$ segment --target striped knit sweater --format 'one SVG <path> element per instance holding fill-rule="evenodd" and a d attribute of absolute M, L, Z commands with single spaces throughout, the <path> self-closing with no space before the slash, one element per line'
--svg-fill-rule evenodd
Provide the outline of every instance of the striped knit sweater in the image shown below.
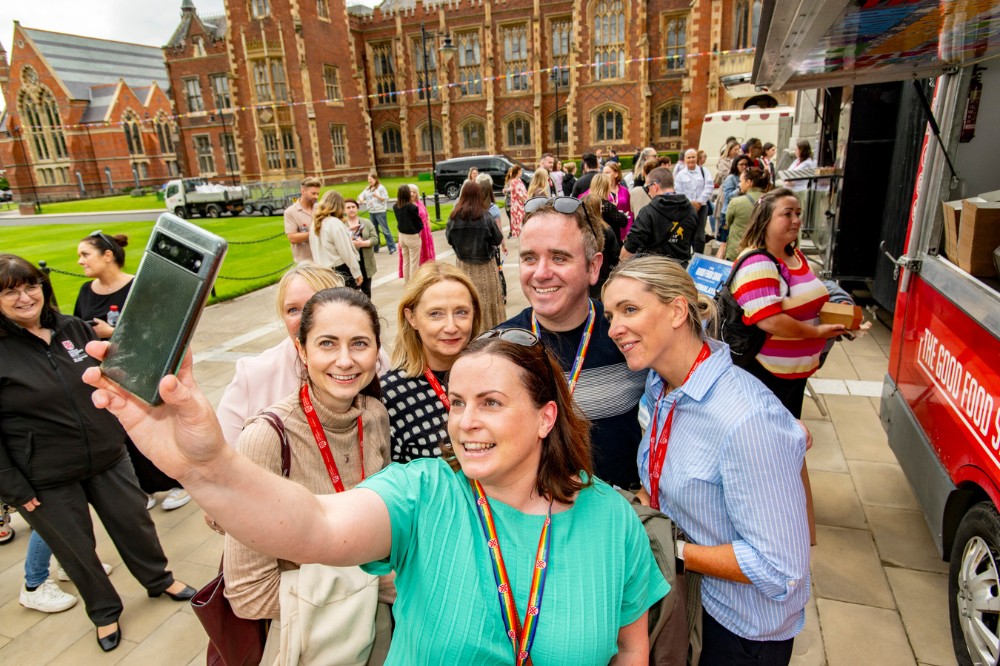
<path fill-rule="evenodd" d="M 733 295 L 744 311 L 743 322 L 749 325 L 781 312 L 805 323 L 819 324 L 819 310 L 829 299 L 828 292 L 820 280 L 810 270 L 805 256 L 797 248 L 794 253 L 799 265 L 791 269 L 782 259 L 780 269 L 767 255 L 759 254 L 746 260 L 737 272 L 732 285 Z M 768 334 L 764 345 L 757 358 L 763 367 L 776 376 L 785 379 L 807 378 L 816 371 L 825 342 L 825 338 L 783 338 Z"/>

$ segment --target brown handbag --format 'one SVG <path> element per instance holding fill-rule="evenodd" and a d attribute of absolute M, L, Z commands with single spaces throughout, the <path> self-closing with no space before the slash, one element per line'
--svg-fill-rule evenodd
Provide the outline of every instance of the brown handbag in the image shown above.
<path fill-rule="evenodd" d="M 226 587 L 221 563 L 219 574 L 192 597 L 191 604 L 194 612 L 208 635 L 207 666 L 256 666 L 261 660 L 271 620 L 252 620 L 241 618 L 236 615 L 224 593 Z M 288 478 L 290 470 L 291 454 L 287 436 L 283 423 L 276 414 L 264 411 L 259 415 L 278 433 L 281 444 L 281 472 L 283 477 Z"/>

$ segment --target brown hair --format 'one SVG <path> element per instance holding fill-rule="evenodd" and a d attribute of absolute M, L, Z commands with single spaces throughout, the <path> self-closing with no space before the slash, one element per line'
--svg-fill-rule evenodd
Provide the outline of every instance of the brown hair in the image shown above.
<path fill-rule="evenodd" d="M 369 185 L 367 189 L 376 189 L 380 185 L 380 181 L 378 175 L 374 172 L 370 172 L 369 177 L 375 180 L 374 185 Z"/>
<path fill-rule="evenodd" d="M 111 251 L 115 262 L 119 268 L 124 267 L 125 261 L 125 254 L 124 249 L 128 244 L 128 239 L 127 235 L 121 234 L 113 235 L 95 232 L 80 240 L 94 248 L 102 257 L 105 251 Z"/>
<path fill-rule="evenodd" d="M 745 233 L 739 247 L 739 253 L 747 249 L 766 249 L 766 234 L 768 226 L 780 199 L 788 197 L 798 200 L 794 192 L 786 188 L 778 188 L 761 196 L 755 205 Z M 787 246 L 785 250 L 790 253 L 799 245 L 797 240 Z"/>
<path fill-rule="evenodd" d="M 600 173 L 591 180 L 590 187 L 585 203 L 588 209 L 588 213 L 592 216 L 603 220 L 602 211 L 603 201 L 607 200 L 612 189 L 612 183 L 611 178 L 606 174 Z"/>
<path fill-rule="evenodd" d="M 450 219 L 475 220 L 480 219 L 485 211 L 483 204 L 483 200 L 482 193 L 477 183 L 466 180 L 463 185 L 458 199 L 450 216 Z"/>
<path fill-rule="evenodd" d="M 303 189 L 315 187 L 318 188 L 322 186 L 321 182 L 318 178 L 314 177 L 307 177 L 301 181 L 300 188 Z"/>
<path fill-rule="evenodd" d="M 575 222 L 581 234 L 585 253 L 585 257 L 588 263 L 594 261 L 596 253 L 603 252 L 604 247 L 603 220 L 600 216 L 592 216 L 585 204 L 580 205 L 573 214 L 561 213 L 555 209 L 554 201 L 550 200 L 533 212 L 525 216 L 522 227 L 535 218 L 550 214 L 572 218 Z"/>
<path fill-rule="evenodd" d="M 613 185 L 617 186 L 621 184 L 623 180 L 622 171 L 620 166 L 618 162 L 611 161 L 604 163 L 604 167 L 609 168 L 614 172 L 614 180 Z"/>
<path fill-rule="evenodd" d="M 740 175 L 749 182 L 751 187 L 766 191 L 770 185 L 770 177 L 768 172 L 760 168 L 754 167 L 749 167 Z"/>
<path fill-rule="evenodd" d="M 341 221 L 344 215 L 344 199 L 342 195 L 335 190 L 330 190 L 324 194 L 317 205 L 314 210 L 314 231 L 318 236 L 321 231 L 323 220 L 328 217 L 334 217 Z"/>
<path fill-rule="evenodd" d="M 505 185 L 509 183 L 516 178 L 520 178 L 522 170 L 520 166 L 515 164 L 508 171 L 505 178 Z"/>
<path fill-rule="evenodd" d="M 19 288 L 34 284 L 41 284 L 43 292 L 43 306 L 40 316 L 40 324 L 47 328 L 54 328 L 56 324 L 56 316 L 59 312 L 51 283 L 47 274 L 34 265 L 19 256 L 11 254 L 0 254 L 0 291 L 13 288 Z M 17 330 L 18 326 L 4 315 L 0 313 L 0 337 Z"/>
<path fill-rule="evenodd" d="M 553 401 L 557 408 L 556 420 L 551 430 L 541 443 L 541 456 L 536 478 L 536 489 L 541 497 L 570 505 L 579 491 L 593 484 L 593 466 L 589 420 L 576 408 L 568 388 L 562 369 L 541 343 L 530 346 L 521 345 L 495 338 L 474 341 L 460 354 L 460 358 L 477 354 L 487 354 L 506 359 L 518 367 L 522 388 L 537 409 Z M 458 467 L 451 441 L 441 444 L 443 456 L 456 471 Z"/>
<path fill-rule="evenodd" d="M 396 207 L 401 208 L 412 201 L 412 193 L 408 184 L 400 185 L 397 191 L 397 200 Z"/>

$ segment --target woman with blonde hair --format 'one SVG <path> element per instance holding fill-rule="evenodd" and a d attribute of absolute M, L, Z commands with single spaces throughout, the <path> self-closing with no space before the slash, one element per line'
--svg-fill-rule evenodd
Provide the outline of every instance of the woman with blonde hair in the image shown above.
<path fill-rule="evenodd" d="M 804 627 L 804 609 L 809 597 L 810 543 L 805 496 L 800 476 L 807 444 L 807 432 L 760 381 L 733 364 L 728 346 L 705 335 L 702 321 L 715 319 L 715 303 L 699 291 L 681 264 L 664 257 L 646 256 L 623 262 L 611 275 L 604 289 L 605 314 L 610 322 L 609 335 L 624 355 L 631 371 L 649 370 L 639 416 L 649 424 L 638 454 L 639 474 L 650 505 L 671 517 L 685 536 L 678 542 L 677 557 L 686 569 L 701 574 L 702 664 L 788 664 L 794 638 Z"/>
<path fill-rule="evenodd" d="M 392 461 L 405 463 L 418 458 L 436 457 L 441 454 L 440 444 L 447 439 L 446 429 L 449 404 L 447 397 L 447 374 L 460 353 L 481 330 L 482 320 L 479 297 L 474 284 L 463 271 L 453 265 L 435 261 L 423 265 L 407 285 L 398 307 L 398 328 L 392 356 L 392 369 L 382 377 L 383 401 L 388 411 Z"/>
<path fill-rule="evenodd" d="M 510 205 L 508 209 L 508 215 L 510 222 L 510 232 L 509 237 L 519 237 L 524 216 L 524 205 L 528 198 L 527 191 L 522 179 L 522 168 L 518 165 L 514 165 L 509 170 L 506 176 L 504 191 L 509 197 Z"/>
<path fill-rule="evenodd" d="M 602 171 L 606 175 L 611 179 L 611 186 L 608 197 L 615 207 L 625 215 L 627 219 L 626 224 L 618 230 L 620 242 L 625 239 L 633 221 L 630 202 L 630 196 L 628 188 L 624 185 L 621 167 L 617 161 L 609 161 L 604 164 Z"/>
<path fill-rule="evenodd" d="M 527 189 L 526 198 L 543 197 L 547 198 L 551 196 L 549 189 L 549 176 L 548 171 L 540 167 L 534 171 L 533 176 Z"/>
<path fill-rule="evenodd" d="M 318 264 L 329 267 L 344 277 L 346 285 L 360 287 L 364 279 L 360 266 L 358 252 L 354 247 L 350 232 L 344 221 L 344 197 L 335 190 L 329 190 L 314 207 L 313 222 L 309 232 L 309 243 L 313 259 Z"/>
<path fill-rule="evenodd" d="M 633 188 L 644 185 L 645 177 L 648 172 L 645 168 L 646 162 L 651 159 L 655 159 L 657 154 L 655 148 L 651 147 L 645 147 L 640 153 L 638 158 L 635 162 L 633 169 Z"/>

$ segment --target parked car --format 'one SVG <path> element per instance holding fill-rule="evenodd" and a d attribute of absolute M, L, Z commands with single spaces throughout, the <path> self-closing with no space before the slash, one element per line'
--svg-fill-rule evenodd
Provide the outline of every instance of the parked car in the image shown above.
<path fill-rule="evenodd" d="M 502 191 L 506 175 L 509 169 L 516 164 L 522 166 L 522 178 L 527 186 L 534 171 L 529 171 L 517 161 L 502 155 L 484 155 L 454 158 L 438 162 L 436 171 L 438 190 L 451 199 L 457 198 L 470 169 L 474 167 L 482 174 L 488 174 L 492 178 L 494 190 L 498 192 Z"/>

